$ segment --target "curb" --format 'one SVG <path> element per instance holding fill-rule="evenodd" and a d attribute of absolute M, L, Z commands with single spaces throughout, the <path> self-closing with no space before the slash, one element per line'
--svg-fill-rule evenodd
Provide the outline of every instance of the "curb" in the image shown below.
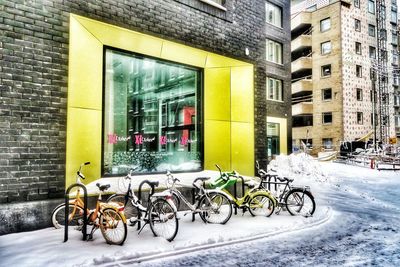
<path fill-rule="evenodd" d="M 253 241 L 277 235 L 297 232 L 298 231 L 308 229 L 319 226 L 329 221 L 333 216 L 332 208 L 328 207 L 327 214 L 328 215 L 320 220 L 314 222 L 303 227 L 300 227 L 288 230 L 283 229 L 263 234 L 232 240 L 202 245 L 171 251 L 130 259 L 118 260 L 97 265 L 107 267 L 138 263 L 155 260 L 162 258 L 165 258 L 195 252 L 199 250 L 211 249 L 213 248 L 241 243 Z"/>

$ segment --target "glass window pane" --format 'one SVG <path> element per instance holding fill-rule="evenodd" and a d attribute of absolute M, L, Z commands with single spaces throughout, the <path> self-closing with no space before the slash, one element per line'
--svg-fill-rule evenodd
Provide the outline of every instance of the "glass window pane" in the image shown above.
<path fill-rule="evenodd" d="M 106 49 L 104 108 L 103 175 L 123 175 L 133 168 L 138 173 L 147 173 L 171 171 L 200 171 L 202 164 L 200 125 L 201 74 L 200 70 L 147 58 L 133 54 Z"/>

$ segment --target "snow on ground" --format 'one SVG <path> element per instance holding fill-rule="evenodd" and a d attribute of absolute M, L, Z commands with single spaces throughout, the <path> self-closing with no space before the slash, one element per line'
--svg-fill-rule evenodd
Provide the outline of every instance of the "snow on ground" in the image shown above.
<path fill-rule="evenodd" d="M 123 246 L 113 246 L 106 244 L 100 232 L 96 232 L 92 241 L 82 241 L 82 234 L 70 228 L 69 242 L 63 243 L 63 230 L 48 228 L 37 231 L 12 234 L 0 236 L 0 252 L 1 266 L 91 266 L 95 265 L 108 266 L 114 266 L 126 262 L 131 262 L 151 255 L 169 255 L 192 248 L 203 248 L 222 243 L 228 243 L 243 239 L 252 239 L 256 237 L 271 236 L 281 233 L 304 229 L 309 227 L 326 223 L 338 217 L 337 212 L 332 210 L 328 199 L 326 199 L 325 192 L 332 189 L 361 196 L 364 194 L 366 201 L 375 201 L 372 194 L 358 191 L 352 187 L 341 187 L 341 176 L 367 183 L 382 183 L 382 178 L 392 179 L 395 174 L 339 164 L 329 163 L 320 163 L 304 154 L 278 158 L 276 164 L 280 170 L 284 170 L 286 176 L 293 178 L 301 184 L 310 185 L 318 206 L 313 217 L 307 218 L 296 216 L 291 216 L 286 212 L 282 212 L 278 215 L 274 214 L 270 218 L 260 217 L 251 217 L 248 212 L 242 215 L 240 209 L 226 225 L 204 224 L 198 216 L 194 222 L 191 221 L 191 214 L 185 216 L 180 212 L 179 230 L 175 239 L 171 242 L 153 236 L 148 226 L 138 235 L 135 227 L 128 227 L 128 237 Z M 175 175 L 181 178 L 183 184 L 189 185 L 193 177 L 204 176 L 216 177 L 218 172 L 207 171 L 184 178 L 183 174 Z M 119 188 L 118 179 L 114 179 L 114 188 Z M 142 177 L 163 180 L 163 176 L 158 177 Z M 384 204 L 384 200 L 380 200 Z"/>

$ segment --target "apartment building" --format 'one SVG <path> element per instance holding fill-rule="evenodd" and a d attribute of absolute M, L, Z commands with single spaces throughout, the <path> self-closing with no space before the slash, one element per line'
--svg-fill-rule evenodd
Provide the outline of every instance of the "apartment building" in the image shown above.
<path fill-rule="evenodd" d="M 90 161 L 91 165 L 86 168 L 86 183 L 104 177 L 120 177 L 133 168 L 137 174 L 161 174 L 168 169 L 174 172 L 196 172 L 215 169 L 216 163 L 226 170 L 234 169 L 245 175 L 254 175 L 256 158 L 265 166 L 267 156 L 291 151 L 290 76 L 290 2 L 282 0 L 163 0 L 105 1 L 101 0 L 73 1 L 21 1 L 3 0 L 0 9 L 0 95 L 0 222 L 0 234 L 48 226 L 51 209 L 61 202 L 66 188 L 74 182 L 76 170 L 80 163 Z"/>
<path fill-rule="evenodd" d="M 393 92 L 398 86 L 398 77 L 392 73 L 398 66 L 397 6 L 395 1 L 385 1 L 386 16 L 383 22 L 385 30 L 378 31 L 377 8 L 376 1 L 355 1 L 298 1 L 292 8 L 292 22 L 291 26 L 292 36 L 292 90 L 293 146 L 300 148 L 302 142 L 310 147 L 314 153 L 328 149 L 338 150 L 341 142 L 373 138 L 374 131 L 373 120 L 377 124 L 376 136 L 379 141 L 383 135 L 384 142 L 388 142 L 390 137 L 395 137 L 395 125 L 393 101 Z M 379 86 L 384 83 L 388 94 L 379 94 Z M 382 65 L 382 54 L 385 58 L 386 73 Z M 384 49 L 378 50 L 378 41 L 384 44 Z M 381 117 L 381 113 L 389 115 L 385 118 Z M 385 113 L 381 112 L 384 105 Z M 380 95 L 385 95 L 384 101 Z"/>

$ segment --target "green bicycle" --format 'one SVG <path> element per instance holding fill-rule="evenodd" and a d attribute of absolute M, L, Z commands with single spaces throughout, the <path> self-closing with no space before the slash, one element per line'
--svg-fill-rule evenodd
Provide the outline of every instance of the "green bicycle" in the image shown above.
<path fill-rule="evenodd" d="M 221 190 L 230 196 L 232 200 L 232 204 L 238 208 L 242 209 L 244 214 L 248 210 L 252 216 L 264 216 L 269 217 L 274 211 L 275 207 L 277 204 L 275 198 L 271 196 L 270 192 L 266 190 L 261 190 L 256 185 L 252 179 L 250 182 L 245 182 L 245 185 L 249 188 L 242 197 L 234 197 L 227 189 L 237 183 L 238 179 L 242 178 L 236 171 L 228 172 L 222 172 L 220 167 L 216 164 L 215 166 L 217 167 L 220 173 L 220 177 L 215 180 L 215 181 L 208 183 L 208 187 Z"/>

